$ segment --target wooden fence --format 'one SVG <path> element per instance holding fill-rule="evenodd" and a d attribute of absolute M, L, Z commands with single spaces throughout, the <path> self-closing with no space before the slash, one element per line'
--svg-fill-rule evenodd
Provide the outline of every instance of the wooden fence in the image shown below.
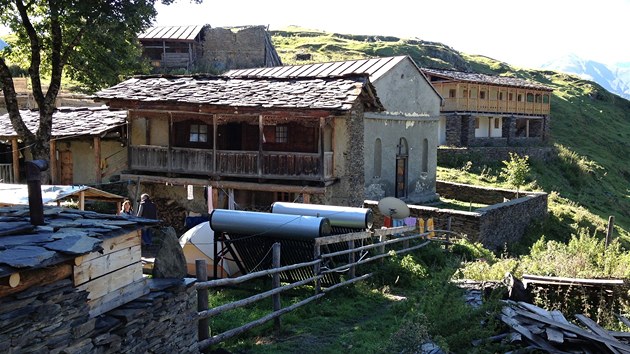
<path fill-rule="evenodd" d="M 373 272 L 356 276 L 356 270 L 358 266 L 396 254 L 404 254 L 421 248 L 432 242 L 441 242 L 450 243 L 450 235 L 455 233 L 448 230 L 437 230 L 405 236 L 404 233 L 416 231 L 416 226 L 404 226 L 372 231 L 344 234 L 314 239 L 314 260 L 280 267 L 281 248 L 279 243 L 273 244 L 272 261 L 272 268 L 233 278 L 216 279 L 208 281 L 206 260 L 196 260 L 198 303 L 198 315 L 199 349 L 203 350 L 213 345 L 240 334 L 274 319 L 276 329 L 280 329 L 280 316 L 320 298 L 330 291 L 371 277 Z M 209 318 L 222 313 L 251 304 L 269 297 L 272 298 L 273 312 L 256 320 L 239 327 L 211 336 L 209 329 Z M 208 288 L 239 284 L 264 276 L 272 276 L 272 289 L 247 298 L 209 309 L 208 300 Z M 282 308 L 280 298 L 282 292 L 313 282 L 315 291 L 313 295 L 290 306 Z M 313 276 L 299 281 L 280 286 L 280 273 L 312 266 Z M 347 279 L 323 289 L 320 282 L 325 275 L 337 272 L 347 272 Z M 326 259 L 348 256 L 347 263 L 331 269 L 322 267 Z M 321 253 L 322 247 L 333 244 L 347 244 L 347 249 L 335 252 Z M 402 242 L 402 248 L 398 250 L 386 249 Z M 356 247 L 357 240 L 368 244 Z M 410 247 L 410 241 L 421 242 Z M 362 253 L 361 257 L 357 260 L 357 253 Z M 444 235 L 439 239 L 433 235 Z M 370 243 L 376 238 L 376 242 Z"/>

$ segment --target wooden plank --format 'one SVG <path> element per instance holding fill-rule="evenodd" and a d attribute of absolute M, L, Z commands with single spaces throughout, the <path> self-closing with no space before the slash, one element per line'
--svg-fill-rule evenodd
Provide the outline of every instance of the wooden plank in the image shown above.
<path fill-rule="evenodd" d="M 628 346 L 615 340 L 611 340 L 605 337 L 594 334 L 574 325 L 561 323 L 536 314 L 518 309 L 514 309 L 518 314 L 526 317 L 534 319 L 547 324 L 552 325 L 561 329 L 573 332 L 578 335 L 585 338 L 598 342 L 611 345 L 616 348 L 627 350 L 626 348 L 630 349 Z"/>
<path fill-rule="evenodd" d="M 616 342 L 621 343 L 616 338 L 609 334 L 606 330 L 599 326 L 596 322 L 585 316 L 581 314 L 576 314 L 575 317 L 583 324 L 592 331 L 597 334 L 603 337 Z M 607 343 L 604 343 L 609 350 L 613 353 L 621 353 L 621 352 Z M 630 346 L 627 346 L 627 350 L 623 351 L 630 351 Z"/>
<path fill-rule="evenodd" d="M 0 298 L 11 294 L 23 291 L 31 287 L 44 285 L 52 283 L 56 281 L 70 277 L 72 273 L 72 266 L 69 264 L 62 263 L 50 267 L 37 269 L 25 270 L 20 273 L 20 283 L 15 287 L 0 285 Z"/>
<path fill-rule="evenodd" d="M 101 297 L 100 298 L 88 301 L 89 311 L 90 317 L 92 318 L 118 307 L 149 293 L 150 289 L 147 278 L 143 278 L 130 284 L 124 286 Z"/>
<path fill-rule="evenodd" d="M 625 281 L 622 279 L 595 279 L 577 278 L 555 277 L 541 276 L 525 274 L 522 277 L 524 284 L 529 283 L 543 284 L 558 285 L 624 285 Z"/>
<path fill-rule="evenodd" d="M 88 298 L 90 301 L 104 296 L 109 293 L 121 288 L 136 281 L 140 280 L 143 276 L 141 263 L 138 262 L 95 279 L 81 285 L 76 288 L 79 290 L 89 291 Z"/>
<path fill-rule="evenodd" d="M 130 264 L 139 262 L 141 257 L 141 245 L 136 245 L 118 251 L 109 253 L 102 256 L 87 261 L 83 261 L 80 265 L 74 267 L 74 284 L 77 286 L 86 282 L 104 275 L 118 269 L 124 268 Z"/>
<path fill-rule="evenodd" d="M 336 235 L 323 237 L 315 238 L 315 245 L 323 245 L 343 242 L 364 239 L 372 237 L 372 233 L 368 232 L 355 232 L 357 233 L 352 233 Z"/>
<path fill-rule="evenodd" d="M 140 246 L 141 242 L 140 235 L 140 230 L 135 230 L 126 234 L 116 237 L 105 239 L 101 245 L 104 251 L 100 252 L 94 252 L 75 258 L 75 265 L 79 265 L 85 262 L 96 258 L 101 257 L 110 253 L 115 252 L 135 246 Z"/>
<path fill-rule="evenodd" d="M 554 319 L 553 318 L 550 312 L 546 310 L 532 304 L 520 301 L 518 302 L 517 302 L 519 306 L 525 309 L 542 316 L 546 317 L 550 319 Z"/>

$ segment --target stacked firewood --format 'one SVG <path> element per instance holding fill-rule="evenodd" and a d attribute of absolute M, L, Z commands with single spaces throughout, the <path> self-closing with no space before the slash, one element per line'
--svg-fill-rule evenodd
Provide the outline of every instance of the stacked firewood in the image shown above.
<path fill-rule="evenodd" d="M 575 317 L 580 326 L 569 322 L 559 310 L 549 311 L 525 302 L 517 302 L 508 300 L 502 310 L 501 319 L 510 329 L 509 336 L 512 342 L 521 342 L 530 349 L 536 349 L 551 353 L 630 353 L 630 332 L 624 332 L 608 331 L 589 318 L 581 314 L 576 314 Z M 630 326 L 630 320 L 619 315 L 619 320 L 627 326 Z"/>
<path fill-rule="evenodd" d="M 178 237 L 185 232 L 185 226 L 184 224 L 187 213 L 186 209 L 180 205 L 175 201 L 171 199 L 156 198 L 154 202 L 158 208 L 158 217 L 161 221 L 161 226 L 170 226 L 174 228 Z"/>

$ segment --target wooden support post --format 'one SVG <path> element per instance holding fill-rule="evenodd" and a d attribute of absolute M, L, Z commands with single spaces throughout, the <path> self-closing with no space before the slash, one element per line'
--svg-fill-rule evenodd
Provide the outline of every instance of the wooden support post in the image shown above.
<path fill-rule="evenodd" d="M 95 165 L 95 183 L 100 184 L 101 182 L 102 177 L 101 162 L 101 143 L 100 136 L 95 136 L 93 140 L 94 155 Z"/>
<path fill-rule="evenodd" d="M 85 192 L 81 191 L 79 195 L 79 210 L 85 210 Z"/>
<path fill-rule="evenodd" d="M 200 312 L 209 309 L 208 296 L 208 288 L 198 288 L 197 291 L 197 302 L 198 300 L 197 309 Z M 208 281 L 207 268 L 206 260 L 201 259 L 195 260 L 196 270 L 196 276 L 198 282 L 203 282 Z M 198 319 L 198 337 L 199 341 L 207 340 L 210 336 L 209 323 L 209 318 Z"/>
<path fill-rule="evenodd" d="M 303 203 L 308 204 L 310 203 L 310 194 L 304 193 L 302 194 L 303 198 Z"/>
<path fill-rule="evenodd" d="M 607 230 L 605 242 L 605 246 L 607 249 L 609 245 L 612 240 L 614 229 L 614 216 L 609 216 L 607 228 Z"/>
<path fill-rule="evenodd" d="M 19 149 L 18 142 L 17 138 L 11 140 L 12 148 L 12 156 L 13 178 L 13 183 L 19 183 L 20 179 L 19 171 Z"/>
<path fill-rule="evenodd" d="M 277 242 L 273 244 L 272 257 L 272 267 L 275 269 L 280 268 L 281 264 L 281 244 Z M 281 302 L 280 293 L 272 295 L 273 309 L 274 312 L 281 310 Z M 280 288 L 280 274 L 275 272 L 272 276 L 272 289 Z M 278 334 L 281 328 L 281 324 L 280 317 L 276 317 L 274 320 L 274 329 Z"/>
<path fill-rule="evenodd" d="M 57 168 L 56 147 L 56 140 L 52 139 L 51 139 L 49 143 L 50 150 L 49 154 L 50 182 L 53 185 L 58 183 L 58 179 L 57 177 L 58 173 Z"/>
<path fill-rule="evenodd" d="M 349 269 L 348 278 L 351 279 L 355 278 L 356 270 L 356 269 L 355 265 L 351 265 Z M 355 262 L 355 252 L 352 252 L 348 254 L 348 263 L 350 264 L 354 264 Z M 354 241 L 355 240 L 350 240 L 352 241 L 347 241 L 348 249 L 351 250 L 355 248 Z"/>
<path fill-rule="evenodd" d="M 321 245 L 317 242 L 314 246 L 314 253 L 313 260 L 319 260 L 321 255 Z M 315 282 L 315 294 L 319 294 L 321 291 L 321 279 L 318 278 Z M 315 276 L 319 275 L 321 270 L 321 263 L 318 262 L 318 263 L 313 266 L 313 272 Z"/>
<path fill-rule="evenodd" d="M 385 250 L 385 245 L 382 243 L 385 241 L 386 237 L 386 235 L 379 235 L 379 241 L 377 241 L 381 244 L 378 248 L 378 254 L 380 255 L 384 254 Z M 384 258 L 381 258 L 380 261 L 381 264 L 384 263 Z"/>
<path fill-rule="evenodd" d="M 264 135 L 264 128 L 263 115 L 259 115 L 258 119 L 259 135 L 258 153 L 257 168 L 257 174 L 260 178 L 262 176 L 262 172 L 263 166 L 262 168 L 263 160 L 263 143 L 265 138 Z"/>

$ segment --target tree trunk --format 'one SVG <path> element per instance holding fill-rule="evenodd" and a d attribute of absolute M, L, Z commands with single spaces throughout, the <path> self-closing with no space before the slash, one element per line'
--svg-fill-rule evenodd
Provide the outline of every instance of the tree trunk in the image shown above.
<path fill-rule="evenodd" d="M 43 140 L 37 137 L 36 137 L 34 141 L 25 140 L 27 146 L 30 146 L 29 149 L 32 154 L 32 160 L 46 160 L 49 164 L 49 168 L 41 173 L 41 184 L 50 184 L 50 163 L 53 163 L 50 160 L 50 150 L 49 139 Z"/>

